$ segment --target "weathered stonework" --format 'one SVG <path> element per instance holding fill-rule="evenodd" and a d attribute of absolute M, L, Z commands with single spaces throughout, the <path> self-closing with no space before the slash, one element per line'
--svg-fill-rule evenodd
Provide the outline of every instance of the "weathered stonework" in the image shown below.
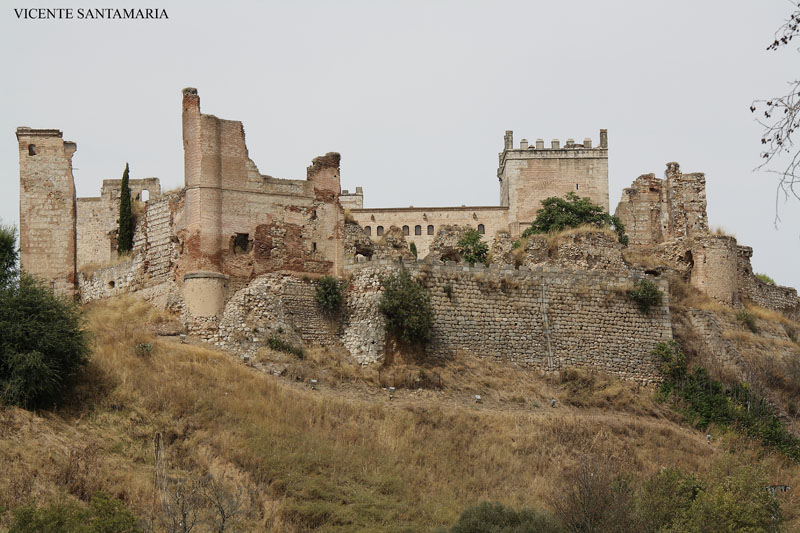
<path fill-rule="evenodd" d="M 54 290 L 62 294 L 73 295 L 76 287 L 76 200 L 71 158 L 78 147 L 75 143 L 62 140 L 62 132 L 58 130 L 46 130 L 21 127 L 16 132 L 19 149 L 20 173 L 20 226 L 19 230 L 20 262 L 22 269 L 47 281 Z"/>
<path fill-rule="evenodd" d="M 575 271 L 552 266 L 516 270 L 444 265 L 417 262 L 405 266 L 413 276 L 423 283 L 431 296 L 434 312 L 433 336 L 427 351 L 428 356 L 446 359 L 461 351 L 552 371 L 568 367 L 592 367 L 638 381 L 658 380 L 658 363 L 651 354 L 656 343 L 672 339 L 668 303 L 668 289 L 665 281 L 655 279 L 665 296 L 661 306 L 644 316 L 623 292 L 635 282 L 636 276 L 597 271 Z M 381 294 L 380 278 L 397 271 L 399 265 L 383 261 L 346 267 L 352 273 L 343 336 L 345 346 L 362 364 L 382 359 L 385 342 L 384 324 L 377 306 Z M 443 289 L 448 285 L 451 289 L 451 297 Z"/>

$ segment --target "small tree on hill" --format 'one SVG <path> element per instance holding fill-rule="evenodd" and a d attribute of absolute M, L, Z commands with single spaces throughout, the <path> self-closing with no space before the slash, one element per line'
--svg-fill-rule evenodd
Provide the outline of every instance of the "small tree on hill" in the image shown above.
<path fill-rule="evenodd" d="M 387 329 L 401 340 L 409 344 L 423 344 L 430 339 L 433 321 L 433 312 L 429 296 L 425 288 L 419 283 L 411 279 L 407 270 L 403 269 L 397 274 L 388 277 L 381 280 L 384 290 L 380 302 L 379 307 L 386 320 Z"/>
<path fill-rule="evenodd" d="M 42 282 L 23 272 L 20 277 L 16 278 L 16 239 L 12 229 L 0 227 L 0 325 L 0 402 L 23 407 L 33 407 L 39 405 L 49 405 L 58 400 L 62 390 L 69 380 L 87 360 L 89 350 L 88 337 L 82 327 L 83 323 L 79 308 L 75 302 L 57 296 Z"/>
<path fill-rule="evenodd" d="M 476 263 L 485 263 L 489 249 L 488 245 L 482 241 L 482 236 L 476 229 L 469 229 L 458 242 L 461 254 L 464 260 L 472 266 Z"/>
<path fill-rule="evenodd" d="M 131 251 L 133 247 L 134 222 L 132 210 L 131 195 L 129 184 L 129 167 L 127 163 L 123 174 L 120 194 L 118 239 L 117 248 L 118 254 L 123 254 Z"/>
<path fill-rule="evenodd" d="M 536 218 L 530 227 L 523 232 L 522 237 L 527 237 L 532 234 L 552 233 L 585 225 L 592 225 L 599 228 L 610 227 L 614 230 L 618 237 L 619 242 L 626 245 L 629 238 L 624 234 L 625 229 L 618 217 L 610 215 L 600 206 L 594 203 L 587 197 L 581 198 L 570 191 L 564 198 L 550 197 L 542 201 L 542 208 L 538 210 Z"/>

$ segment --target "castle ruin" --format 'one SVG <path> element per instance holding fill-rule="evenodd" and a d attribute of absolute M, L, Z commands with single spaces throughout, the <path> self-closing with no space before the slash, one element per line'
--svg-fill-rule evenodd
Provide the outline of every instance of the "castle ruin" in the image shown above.
<path fill-rule="evenodd" d="M 180 313 L 186 332 L 244 354 L 264 345 L 269 334 L 287 335 L 295 342 L 342 345 L 361 363 L 380 361 L 386 341 L 378 305 L 381 276 L 406 267 L 430 290 L 436 316 L 430 352 L 443 358 L 462 349 L 553 371 L 570 365 L 594 367 L 644 382 L 656 377 L 657 365 L 650 352 L 656 343 L 671 338 L 668 286 L 660 271 L 625 262 L 621 243 L 602 233 L 575 234 L 554 242 L 535 235 L 514 251 L 511 244 L 534 219 L 543 199 L 573 192 L 609 209 L 607 130 L 600 130 L 599 144 L 552 141 L 546 149 L 542 139 L 514 147 L 512 131 L 506 131 L 498 165 L 499 201 L 497 206 L 365 208 L 363 188 L 342 191 L 338 152 L 314 158 L 304 179 L 282 179 L 263 174 L 249 157 L 242 123 L 201 113 L 198 91 L 187 87 L 182 94 L 184 188 L 164 193 L 157 178 L 129 180 L 137 219 L 131 258 L 117 259 L 116 238 L 121 180 L 104 180 L 99 198 L 76 198 L 71 160 L 77 144 L 63 140 L 60 130 L 17 128 L 20 166 L 20 253 L 22 269 L 49 282 L 54 290 L 86 301 L 131 292 Z M 769 285 L 754 277 L 750 263 L 751 249 L 708 230 L 704 174 L 683 174 L 676 163 L 668 164 L 665 179 L 642 175 L 625 191 L 616 211 L 630 235 L 629 249 L 651 254 L 711 297 L 733 307 L 747 299 L 796 319 L 800 318 L 800 302 L 794 289 Z M 314 302 L 312 279 L 327 274 L 350 279 L 342 322 L 335 325 L 321 317 Z M 493 265 L 468 267 L 442 252 L 467 228 L 477 229 L 492 246 Z M 667 296 L 661 306 L 644 316 L 624 296 L 624 288 L 645 277 L 653 280 Z M 408 251 L 414 242 L 419 260 Z"/>

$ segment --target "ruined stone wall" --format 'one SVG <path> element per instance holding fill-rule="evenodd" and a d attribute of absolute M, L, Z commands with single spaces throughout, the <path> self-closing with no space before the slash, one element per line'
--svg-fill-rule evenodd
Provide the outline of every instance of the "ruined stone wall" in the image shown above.
<path fill-rule="evenodd" d="M 227 303 L 215 331 L 211 328 L 197 330 L 201 337 L 218 346 L 243 355 L 255 356 L 259 348 L 268 346 L 268 339 L 273 336 L 298 347 L 302 344 L 330 345 L 338 343 L 339 322 L 325 317 L 320 311 L 315 300 L 315 286 L 313 280 L 300 278 L 284 273 L 271 273 L 260 277 L 233 295 Z"/>
<path fill-rule="evenodd" d="M 541 201 L 549 197 L 562 197 L 571 191 L 581 197 L 588 197 L 607 211 L 609 207 L 608 174 L 608 147 L 606 130 L 601 130 L 600 146 L 592 147 L 591 139 L 586 138 L 582 144 L 577 144 L 570 138 L 562 148 L 559 140 L 553 140 L 547 149 L 540 138 L 535 145 L 530 145 L 523 138 L 518 149 L 513 148 L 512 131 L 506 132 L 504 151 L 500 153 L 498 173 L 501 191 L 501 206 L 509 206 L 509 222 L 513 224 L 510 228 L 512 236 L 516 236 L 535 220 L 536 213 L 541 207 Z"/>
<path fill-rule="evenodd" d="M 331 153 L 314 159 L 305 180 L 291 180 L 262 175 L 249 157 L 242 123 L 200 113 L 199 97 L 195 89 L 185 89 L 183 100 L 183 124 L 186 183 L 186 202 L 185 271 L 219 273 L 229 277 L 232 286 L 241 286 L 258 275 L 279 270 L 320 273 L 340 273 L 344 245 L 343 210 L 337 199 L 340 193 L 339 154 Z"/>
<path fill-rule="evenodd" d="M 76 202 L 74 182 L 72 171 L 72 156 L 76 150 L 76 144 L 62 139 L 62 132 L 58 130 L 38 130 L 22 127 L 16 131 L 18 141 L 20 172 L 20 226 L 19 230 L 20 264 L 22 270 L 41 278 L 50 284 L 56 292 L 73 295 L 76 284 Z"/>
<path fill-rule="evenodd" d="M 353 209 L 349 212 L 353 218 L 376 243 L 391 226 L 396 226 L 404 232 L 406 240 L 415 244 L 420 258 L 427 257 L 436 234 L 442 226 L 449 225 L 467 226 L 480 230 L 481 225 L 486 239 L 489 243 L 498 232 L 509 232 L 508 208 L 502 207 L 466 207 Z M 353 258 L 348 256 L 345 262 L 352 262 Z"/>
<path fill-rule="evenodd" d="M 723 235 L 709 235 L 694 239 L 692 248 L 693 264 L 690 277 L 691 284 L 712 298 L 727 305 L 735 306 L 740 304 L 737 269 L 738 265 L 738 251 L 736 241 L 734 237 Z"/>
<path fill-rule="evenodd" d="M 435 314 L 433 337 L 428 350 L 429 356 L 447 358 L 461 350 L 547 370 L 556 370 L 570 366 L 595 368 L 640 381 L 658 380 L 658 363 L 650 353 L 656 344 L 672 338 L 668 304 L 668 288 L 665 281 L 655 280 L 665 295 L 663 305 L 644 316 L 623 292 L 635 282 L 633 276 L 597 271 L 578 271 L 548 266 L 518 270 L 415 263 L 408 266 L 410 273 L 424 283 L 431 296 Z M 362 362 L 371 362 L 382 358 L 384 342 L 383 321 L 377 307 L 380 296 L 380 277 L 396 271 L 397 266 L 381 260 L 375 264 L 348 266 L 353 278 L 347 300 L 348 315 L 343 334 L 344 345 Z M 452 297 L 447 297 L 445 286 L 450 286 Z"/>
<path fill-rule="evenodd" d="M 738 255 L 737 262 L 738 285 L 741 298 L 752 302 L 762 307 L 780 312 L 791 319 L 800 322 L 800 300 L 796 289 L 789 287 L 774 285 L 757 278 L 753 272 L 750 260 L 753 252 L 752 247 L 742 246 L 737 246 Z"/>
<path fill-rule="evenodd" d="M 615 212 L 625 226 L 631 246 L 648 246 L 676 239 L 706 235 L 708 231 L 705 179 L 704 173 L 682 173 L 678 164 L 673 162 L 667 164 L 665 179 L 656 178 L 654 174 L 642 175 L 635 180 L 630 188 L 625 188 Z"/>
<path fill-rule="evenodd" d="M 163 307 L 169 299 L 171 308 L 176 308 L 175 300 L 181 300 L 174 292 L 179 289 L 176 283 L 176 273 L 179 261 L 180 244 L 176 234 L 179 224 L 183 195 L 179 192 L 160 197 L 147 203 L 146 210 L 138 222 L 135 233 L 133 253 L 130 259 L 115 265 L 98 268 L 87 274 L 81 273 L 78 277 L 81 301 L 86 302 L 132 292 L 146 291 L 141 295 L 147 299 L 157 299 Z"/>
<path fill-rule="evenodd" d="M 117 241 L 120 195 L 122 179 L 105 179 L 103 183 L 100 197 L 77 198 L 77 259 L 78 269 L 82 269 L 91 265 L 96 266 L 106 265 L 113 260 L 117 247 Z M 148 191 L 148 202 L 157 202 L 162 195 L 159 178 L 145 178 L 143 179 L 128 179 L 135 215 L 146 210 L 146 204 L 142 199 L 143 191 Z M 137 225 L 141 224 L 141 217 L 137 217 Z"/>

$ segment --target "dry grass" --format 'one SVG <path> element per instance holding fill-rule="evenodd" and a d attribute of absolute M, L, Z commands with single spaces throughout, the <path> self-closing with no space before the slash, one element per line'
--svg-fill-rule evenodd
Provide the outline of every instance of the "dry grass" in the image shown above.
<path fill-rule="evenodd" d="M 653 392 L 598 374 L 572 370 L 555 376 L 462 354 L 443 365 L 421 365 L 398 359 L 385 368 L 363 368 L 348 362 L 337 350 L 311 350 L 303 363 L 285 360 L 304 372 L 300 381 L 314 375 L 321 381 L 316 392 L 294 378 L 277 378 L 251 368 L 228 355 L 201 347 L 155 339 L 148 333 L 151 323 L 171 319 L 133 298 L 97 303 L 88 312 L 95 338 L 95 355 L 73 403 L 57 411 L 32 414 L 16 409 L 0 409 L 0 456 L 5 468 L 0 480 L 0 506 L 13 507 L 32 498 L 40 503 L 67 494 L 79 498 L 101 488 L 122 499 L 143 518 L 152 513 L 153 435 L 162 434 L 171 475 L 194 478 L 210 473 L 230 487 L 245 488 L 243 530 L 302 531 L 423 531 L 453 522 L 462 509 L 486 498 L 515 506 L 546 505 L 562 484 L 564 472 L 587 457 L 614 458 L 631 471 L 648 475 L 667 465 L 702 472 L 729 449 L 767 465 L 777 481 L 800 486 L 800 470 L 748 443 L 735 439 L 708 446 L 703 435 L 673 422 L 651 398 Z M 140 342 L 155 343 L 151 357 L 136 357 L 133 346 Z M 391 402 L 381 385 L 403 386 Z M 415 387 L 424 372 L 436 386 Z M 481 394 L 484 402 L 476 405 L 473 394 Z"/>
<path fill-rule="evenodd" d="M 764 308 L 752 302 L 745 301 L 744 306 L 749 313 L 760 319 L 781 324 L 788 327 L 791 330 L 800 332 L 800 323 L 792 320 L 787 317 L 780 312 Z"/>
<path fill-rule="evenodd" d="M 714 235 L 723 236 L 727 236 L 731 237 L 736 238 L 735 233 L 729 231 L 725 228 L 721 226 L 715 226 L 710 228 L 710 232 Z"/>
<path fill-rule="evenodd" d="M 88 263 L 78 268 L 78 272 L 82 273 L 84 277 L 89 278 L 96 272 L 101 269 L 132 261 L 132 253 L 128 252 L 123 254 L 112 254 L 112 257 L 107 261 L 100 263 Z"/>
<path fill-rule="evenodd" d="M 660 266 L 665 266 L 665 262 L 652 253 L 634 249 L 632 248 L 625 248 L 622 252 L 622 257 L 626 263 L 640 266 L 646 269 L 654 269 Z"/>
<path fill-rule="evenodd" d="M 344 209 L 344 219 L 345 223 L 356 224 L 357 222 L 353 216 L 350 209 Z"/>
<path fill-rule="evenodd" d="M 595 234 L 602 234 L 616 242 L 617 236 L 610 228 L 606 227 L 600 228 L 594 225 L 582 225 L 575 228 L 568 228 L 561 231 L 547 234 L 547 238 L 548 246 L 551 252 L 555 251 L 562 242 L 570 238 L 578 235 Z"/>

